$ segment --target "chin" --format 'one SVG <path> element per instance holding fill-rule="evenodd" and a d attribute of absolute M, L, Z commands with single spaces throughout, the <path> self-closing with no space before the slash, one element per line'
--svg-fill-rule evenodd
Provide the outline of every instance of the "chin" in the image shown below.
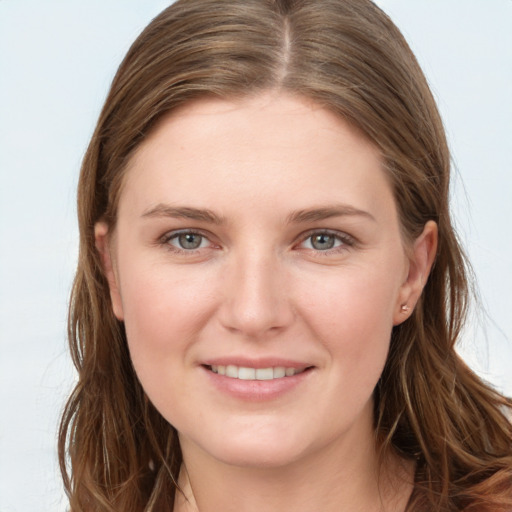
<path fill-rule="evenodd" d="M 188 448 L 194 446 L 214 459 L 227 465 L 247 468 L 262 469 L 280 468 L 292 464 L 306 455 L 308 443 L 295 434 L 291 433 L 284 434 L 282 430 L 262 429 L 255 431 L 254 429 L 235 434 L 230 432 L 223 432 L 216 440 L 213 435 L 206 440 L 194 440 L 180 436 L 180 442 Z"/>
<path fill-rule="evenodd" d="M 217 458 L 225 464 L 238 467 L 257 469 L 276 469 L 288 466 L 301 458 L 302 450 L 287 447 L 278 449 L 256 443 L 252 446 L 234 446 L 220 452 Z"/>

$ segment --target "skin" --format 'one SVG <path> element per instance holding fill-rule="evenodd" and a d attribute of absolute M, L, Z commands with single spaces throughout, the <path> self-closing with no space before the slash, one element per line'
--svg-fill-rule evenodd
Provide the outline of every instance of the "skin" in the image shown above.
<path fill-rule="evenodd" d="M 122 189 L 115 233 L 101 222 L 96 225 L 96 240 L 110 285 L 112 305 L 117 318 L 124 321 L 133 364 L 146 393 L 163 416 L 178 430 L 184 458 L 180 481 L 187 498 L 178 495 L 175 511 L 313 511 L 357 511 L 404 510 L 410 492 L 413 468 L 390 455 L 379 474 L 373 428 L 373 392 L 386 360 L 392 327 L 406 320 L 423 289 L 436 252 L 437 228 L 431 221 L 411 247 L 403 243 L 392 191 L 382 167 L 378 150 L 361 134 L 328 111 L 305 99 L 279 93 L 271 93 L 234 101 L 198 99 L 163 119 L 141 146 L 130 163 Z M 204 366 L 207 360 L 239 357 L 256 367 L 261 358 L 285 358 L 309 368 L 292 388 L 263 399 L 227 393 L 216 385 L 220 379 Z M 187 229 L 199 247 L 193 251 L 182 246 Z M 204 209 L 215 215 L 216 222 L 204 215 Z"/>

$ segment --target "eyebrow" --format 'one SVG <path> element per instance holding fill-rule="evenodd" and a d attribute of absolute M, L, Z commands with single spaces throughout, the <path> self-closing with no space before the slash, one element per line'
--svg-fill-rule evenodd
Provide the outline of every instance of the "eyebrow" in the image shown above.
<path fill-rule="evenodd" d="M 174 207 L 170 205 L 163 204 L 159 204 L 142 213 L 141 217 L 146 218 L 165 217 L 186 219 L 210 223 L 216 224 L 220 224 L 224 223 L 224 219 L 220 217 L 210 210 L 206 209 L 201 209 L 190 207 Z"/>
<path fill-rule="evenodd" d="M 350 216 L 348 217 L 359 216 L 364 217 L 376 223 L 376 220 L 374 216 L 368 212 L 348 205 L 333 205 L 324 207 L 299 210 L 289 215 L 287 219 L 287 223 L 301 223 L 318 221 L 327 219 L 329 218 Z"/>
<path fill-rule="evenodd" d="M 348 217 L 359 216 L 364 217 L 376 223 L 375 217 L 368 212 L 348 205 L 331 205 L 323 207 L 298 210 L 290 214 L 285 221 L 289 224 L 296 224 L 319 221 L 335 217 L 350 216 Z M 208 209 L 202 209 L 190 207 L 176 207 L 161 203 L 143 212 L 141 218 L 155 218 L 164 217 L 187 219 L 219 225 L 225 223 L 225 219 Z"/>

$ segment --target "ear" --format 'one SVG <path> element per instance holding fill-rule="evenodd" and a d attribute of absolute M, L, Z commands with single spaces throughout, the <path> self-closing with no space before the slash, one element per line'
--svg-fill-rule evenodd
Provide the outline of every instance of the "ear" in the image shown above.
<path fill-rule="evenodd" d="M 95 224 L 94 232 L 95 234 L 95 244 L 100 256 L 104 274 L 108 281 L 112 306 L 114 314 L 118 320 L 123 321 L 124 317 L 120 291 L 119 292 L 118 278 L 116 274 L 115 267 L 112 257 L 110 247 L 108 233 L 108 225 L 104 222 L 99 222 Z"/>
<path fill-rule="evenodd" d="M 425 225 L 422 233 L 414 242 L 411 253 L 409 256 L 409 266 L 406 279 L 400 288 L 397 302 L 395 308 L 393 324 L 398 325 L 408 318 L 412 313 L 416 304 L 420 297 L 429 275 L 436 256 L 438 240 L 438 231 L 437 224 L 433 221 L 428 221 Z"/>

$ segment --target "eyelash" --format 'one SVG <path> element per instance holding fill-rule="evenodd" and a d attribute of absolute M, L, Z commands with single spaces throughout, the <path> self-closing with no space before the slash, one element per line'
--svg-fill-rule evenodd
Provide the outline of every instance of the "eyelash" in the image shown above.
<path fill-rule="evenodd" d="M 310 240 L 315 236 L 326 236 L 335 238 L 335 242 L 340 244 L 327 249 L 303 248 L 299 250 L 305 250 L 312 251 L 316 254 L 323 256 L 337 254 L 355 246 L 357 242 L 355 238 L 345 233 L 324 229 L 316 229 L 305 233 L 300 236 L 300 242 L 293 245 L 296 247 Z M 205 247 L 199 247 L 196 249 L 187 249 L 179 247 L 170 243 L 173 240 L 175 240 L 184 235 L 194 235 L 202 238 L 201 245 L 205 239 L 211 242 L 206 234 L 200 231 L 194 230 L 182 230 L 178 231 L 173 231 L 166 234 L 159 239 L 159 245 L 165 246 L 168 250 L 176 254 L 191 255 L 195 255 Z"/>
<path fill-rule="evenodd" d="M 356 245 L 356 239 L 347 233 L 324 229 L 315 229 L 301 235 L 299 244 L 303 244 L 307 241 L 309 241 L 315 236 L 325 236 L 334 237 L 335 243 L 340 241 L 340 244 L 334 247 L 325 250 L 310 248 L 303 250 L 312 250 L 316 255 L 327 256 L 343 252 Z"/>
<path fill-rule="evenodd" d="M 192 255 L 198 253 L 202 248 L 200 247 L 196 249 L 189 249 L 181 248 L 177 246 L 170 243 L 173 239 L 177 239 L 183 235 L 194 235 L 202 238 L 201 243 L 205 240 L 209 240 L 208 236 L 200 231 L 192 230 L 181 230 L 177 231 L 173 231 L 166 234 L 159 239 L 159 244 L 164 246 L 170 251 L 176 254 Z"/>

